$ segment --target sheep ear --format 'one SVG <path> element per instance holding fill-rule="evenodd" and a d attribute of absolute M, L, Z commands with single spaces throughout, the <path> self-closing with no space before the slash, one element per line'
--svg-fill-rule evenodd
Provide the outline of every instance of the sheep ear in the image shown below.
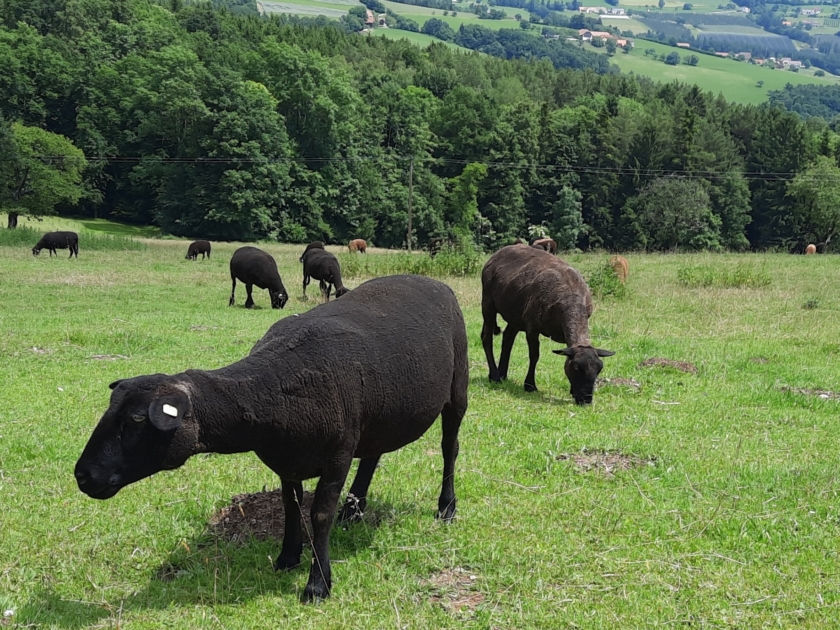
<path fill-rule="evenodd" d="M 170 431 L 176 429 L 181 425 L 186 414 L 191 411 L 191 403 L 188 394 L 184 391 L 178 390 L 174 390 L 156 398 L 149 406 L 149 418 L 152 425 L 162 431 Z"/>
<path fill-rule="evenodd" d="M 558 349 L 552 350 L 552 352 L 559 355 L 563 355 L 569 357 L 574 355 L 575 351 L 573 347 L 566 347 L 568 348 Z"/>
<path fill-rule="evenodd" d="M 615 353 L 616 352 L 603 349 L 601 349 L 595 348 L 597 356 L 602 357 L 607 357 L 615 355 Z"/>
<path fill-rule="evenodd" d="M 112 390 L 113 390 L 125 379 L 119 379 L 109 384 L 109 388 Z"/>

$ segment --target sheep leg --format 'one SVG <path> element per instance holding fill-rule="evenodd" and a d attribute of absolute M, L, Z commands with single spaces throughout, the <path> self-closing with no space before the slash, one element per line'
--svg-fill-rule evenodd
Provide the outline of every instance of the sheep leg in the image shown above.
<path fill-rule="evenodd" d="M 247 298 L 245 303 L 245 307 L 249 309 L 253 308 L 254 302 L 252 297 L 252 293 L 253 285 L 249 283 L 246 283 L 246 288 Z"/>
<path fill-rule="evenodd" d="M 526 332 L 529 351 L 529 369 L 524 382 L 524 389 L 528 392 L 534 392 L 538 390 L 535 383 L 535 374 L 536 366 L 539 360 L 540 352 L 539 332 Z"/>
<path fill-rule="evenodd" d="M 509 324 L 505 329 L 503 335 L 501 351 L 498 368 L 499 372 L 499 376 L 502 381 L 507 379 L 510 358 L 514 342 L 519 331 Z"/>
<path fill-rule="evenodd" d="M 484 300 L 482 304 L 483 326 L 481 332 L 481 338 L 489 370 L 489 380 L 492 382 L 500 382 L 501 380 L 493 351 L 493 336 L 497 328 L 496 323 L 496 313 L 491 304 L 485 303 Z"/>
<path fill-rule="evenodd" d="M 232 289 L 231 296 L 229 302 L 229 306 L 233 306 L 235 303 L 236 278 L 232 276 Z"/>
<path fill-rule="evenodd" d="M 304 275 L 303 282 L 303 297 L 306 298 L 306 290 L 310 281 L 310 276 L 306 275 Z"/>
<path fill-rule="evenodd" d="M 442 411 L 442 439 L 441 443 L 444 463 L 442 488 L 439 499 L 437 517 L 447 523 L 451 522 L 455 515 L 457 502 L 454 487 L 455 465 L 459 450 L 458 432 L 466 409 L 466 399 L 458 408 L 452 403 L 447 404 Z"/>
<path fill-rule="evenodd" d="M 352 460 L 352 448 L 347 454 L 337 454 L 335 459 L 323 470 L 316 489 L 311 512 L 311 519 L 313 531 L 313 558 L 308 581 L 303 594 L 303 601 L 312 601 L 329 597 L 332 584 L 329 551 L 329 533 L 335 516 L 339 496 L 343 488 Z"/>
<path fill-rule="evenodd" d="M 337 518 L 338 522 L 355 522 L 360 521 L 366 508 L 366 496 L 373 476 L 381 456 L 374 456 L 376 457 L 365 458 L 361 460 L 355 477 L 344 504 L 340 510 Z"/>
<path fill-rule="evenodd" d="M 301 482 L 281 479 L 285 519 L 284 536 L 281 551 L 275 562 L 274 570 L 289 570 L 299 566 L 303 547 L 303 543 L 301 523 L 301 510 L 303 502 L 303 488 Z"/>
<path fill-rule="evenodd" d="M 319 282 L 319 286 L 321 294 L 322 300 L 327 301 L 329 300 L 329 295 L 327 291 L 327 285 L 325 281 L 324 280 L 320 280 Z"/>

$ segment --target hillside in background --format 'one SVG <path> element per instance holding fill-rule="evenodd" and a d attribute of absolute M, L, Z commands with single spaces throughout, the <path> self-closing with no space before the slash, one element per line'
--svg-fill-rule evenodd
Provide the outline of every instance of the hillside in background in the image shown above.
<path fill-rule="evenodd" d="M 407 244 L 408 207 L 413 212 L 411 240 L 416 245 L 441 236 L 489 250 L 529 233 L 548 232 L 563 247 L 661 250 L 784 247 L 831 240 L 834 215 L 823 207 L 831 192 L 812 198 L 808 181 L 834 181 L 836 135 L 777 109 L 732 104 L 718 95 L 680 82 L 657 83 L 642 77 L 559 68 L 548 58 L 509 60 L 434 44 L 422 49 L 412 43 L 348 32 L 346 22 L 242 15 L 204 5 L 162 5 L 146 0 L 89 0 L 82 11 L 48 10 L 36 1 L 4 3 L 0 31 L 1 126 L 0 204 L 24 212 L 97 216 L 161 228 L 164 233 L 229 240 L 342 241 L 358 237 L 389 248 Z M 522 31 L 461 25 L 455 40 L 480 49 L 490 41 L 528 53 L 531 45 Z M 20 173 L 38 174 L 38 187 L 20 179 Z"/>

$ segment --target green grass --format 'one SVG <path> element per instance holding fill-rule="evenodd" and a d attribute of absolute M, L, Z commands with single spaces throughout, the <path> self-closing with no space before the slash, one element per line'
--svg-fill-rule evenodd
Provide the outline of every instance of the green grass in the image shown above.
<path fill-rule="evenodd" d="M 457 45 L 451 42 L 444 42 L 432 36 L 421 33 L 417 33 L 389 28 L 390 29 L 378 29 L 373 32 L 371 36 L 379 36 L 391 39 L 405 39 L 417 45 L 425 47 L 432 43 L 443 43 L 450 47 L 466 52 L 472 52 L 468 49 Z"/>
<path fill-rule="evenodd" d="M 644 49 L 653 48 L 661 55 L 677 51 L 683 59 L 694 52 L 644 40 L 636 40 L 634 49 L 628 54 L 619 51 L 611 58 L 611 62 L 619 66 L 622 72 L 633 72 L 638 75 L 650 77 L 658 81 L 667 82 L 675 80 L 699 86 L 714 93 L 721 93 L 732 102 L 758 104 L 766 101 L 768 91 L 783 89 L 788 82 L 794 85 L 807 84 L 830 85 L 838 83 L 837 76 L 815 77 L 812 71 L 801 70 L 797 73 L 760 67 L 752 64 L 700 54 L 698 66 L 694 67 L 683 64 L 672 66 L 644 54 Z M 606 54 L 605 48 L 596 48 L 585 43 L 584 49 Z M 762 88 L 757 87 L 758 80 L 764 81 Z"/>
<path fill-rule="evenodd" d="M 39 220 L 23 216 L 18 221 L 19 227 L 28 227 L 43 233 L 51 231 L 73 231 L 80 232 L 84 230 L 107 235 L 140 238 L 152 238 L 160 236 L 160 229 L 152 226 L 137 226 L 118 223 L 103 219 L 78 219 L 49 216 Z M 0 229 L 5 229 L 7 222 L 7 215 L 0 212 Z"/>
<path fill-rule="evenodd" d="M 76 489 L 72 468 L 109 398 L 108 382 L 128 376 L 222 366 L 242 358 L 273 322 L 315 306 L 300 299 L 300 246 L 265 246 L 276 258 L 292 297 L 284 311 L 271 310 L 264 290 L 256 294 L 254 310 L 229 306 L 228 261 L 236 244 L 215 244 L 211 261 L 184 261 L 185 241 L 152 241 L 145 252 L 90 251 L 77 260 L 36 258 L 16 248 L 0 247 L 2 321 L 0 381 L 0 608 L 14 611 L 11 627 L 61 628 L 468 628 L 833 627 L 840 602 L 840 509 L 838 505 L 838 402 L 779 390 L 783 386 L 840 391 L 837 363 L 840 352 L 840 257 L 771 255 L 631 255 L 626 297 L 597 299 L 591 322 L 592 342 L 617 354 L 605 359 L 602 377 L 636 379 L 641 391 L 613 384 L 598 390 L 592 408 L 572 406 L 562 365 L 544 338 L 535 395 L 522 392 L 528 354 L 521 336 L 514 347 L 510 383 L 490 386 L 480 340 L 480 283 L 477 276 L 449 279 L 465 312 L 470 343 L 471 389 L 457 469 L 459 516 L 450 527 L 433 520 L 441 472 L 437 426 L 416 443 L 384 457 L 371 489 L 369 511 L 382 521 L 333 532 L 334 597 L 317 607 L 298 604 L 308 570 L 277 574 L 270 569 L 280 541 L 229 542 L 211 535 L 207 520 L 234 495 L 278 486 L 277 478 L 252 455 L 194 457 L 181 469 L 142 480 L 105 503 L 87 498 Z M 742 263 L 766 270 L 773 282 L 764 288 L 689 288 L 681 285 L 676 272 L 693 264 L 732 270 Z M 653 463 L 611 474 L 578 471 L 564 455 L 617 450 Z M 464 597 L 477 608 L 453 612 L 441 605 L 452 601 L 429 578 L 457 567 L 476 577 Z M 604 255 L 570 255 L 567 260 L 589 277 L 604 265 Z M 692 362 L 697 374 L 638 364 L 652 357 Z M 157 576 L 171 565 L 180 569 L 167 580 Z M 819 298 L 819 309 L 801 308 L 807 300 Z"/>

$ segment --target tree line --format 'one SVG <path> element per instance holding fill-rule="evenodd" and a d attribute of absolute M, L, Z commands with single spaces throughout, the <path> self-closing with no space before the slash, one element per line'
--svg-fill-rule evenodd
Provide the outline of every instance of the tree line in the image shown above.
<path fill-rule="evenodd" d="M 335 21 L 241 15 L 209 5 L 162 4 L 145 0 L 6 0 L 0 8 L 1 169 L 0 204 L 21 212 L 83 214 L 159 226 L 170 234 L 231 240 L 270 239 L 292 242 L 362 238 L 381 246 L 404 247 L 410 196 L 416 245 L 442 235 L 493 248 L 540 228 L 565 247 L 656 250 L 784 247 L 831 238 L 834 228 L 830 186 L 837 186 L 837 136 L 777 107 L 735 105 L 693 86 L 658 83 L 641 77 L 559 68 L 540 51 L 527 59 L 507 60 L 436 44 L 423 49 L 406 42 L 349 33 Z M 513 48 L 519 45 L 513 31 L 495 36 Z M 481 42 L 485 29 L 470 26 L 465 35 Z"/>

